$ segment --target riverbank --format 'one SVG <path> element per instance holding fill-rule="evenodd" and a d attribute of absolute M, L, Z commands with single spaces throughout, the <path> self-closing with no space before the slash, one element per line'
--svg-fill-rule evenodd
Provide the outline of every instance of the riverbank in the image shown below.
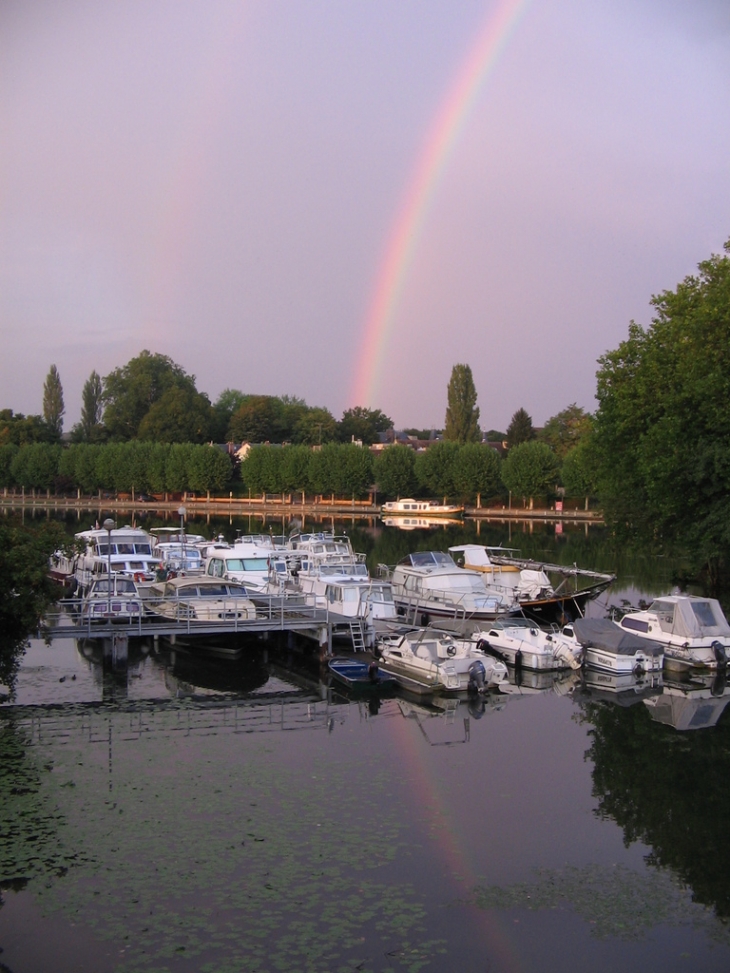
<path fill-rule="evenodd" d="M 176 499 L 141 501 L 125 497 L 94 496 L 66 497 L 39 495 L 6 494 L 0 497 L 0 508 L 28 510 L 123 512 L 131 511 L 155 513 L 178 514 L 182 506 L 188 516 L 238 516 L 261 515 L 287 518 L 303 514 L 310 516 L 381 517 L 381 505 L 368 501 L 316 498 L 297 502 L 293 496 L 284 498 L 262 497 L 257 498 L 225 497 L 202 498 L 185 495 Z M 499 505 L 487 507 L 466 506 L 464 514 L 465 519 L 502 521 L 509 520 L 564 521 L 597 524 L 604 523 L 601 511 L 580 509 L 532 508 Z M 435 525 L 444 521 L 440 518 L 431 518 Z"/>

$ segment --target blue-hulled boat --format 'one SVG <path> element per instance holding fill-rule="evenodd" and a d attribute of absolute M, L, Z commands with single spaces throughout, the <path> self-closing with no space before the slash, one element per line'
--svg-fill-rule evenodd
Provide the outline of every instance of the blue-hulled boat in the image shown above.
<path fill-rule="evenodd" d="M 396 687 L 395 677 L 390 673 L 380 669 L 376 661 L 368 662 L 345 656 L 336 656 L 328 661 L 329 671 L 336 680 L 351 690 L 368 691 Z"/>

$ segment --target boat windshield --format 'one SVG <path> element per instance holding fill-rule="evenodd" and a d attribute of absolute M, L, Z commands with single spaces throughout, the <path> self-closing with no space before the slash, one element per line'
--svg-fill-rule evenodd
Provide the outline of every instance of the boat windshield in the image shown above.
<path fill-rule="evenodd" d="M 409 555 L 410 563 L 415 567 L 455 567 L 455 564 L 451 556 L 442 552 L 434 551 L 429 552 L 415 552 Z"/>
<path fill-rule="evenodd" d="M 267 572 L 268 568 L 268 562 L 267 558 L 231 558 L 226 560 L 226 571 L 236 571 Z"/>

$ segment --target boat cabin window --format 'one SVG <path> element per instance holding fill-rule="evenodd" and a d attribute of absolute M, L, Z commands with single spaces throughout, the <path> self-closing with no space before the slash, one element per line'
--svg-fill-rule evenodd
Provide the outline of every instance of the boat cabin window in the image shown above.
<path fill-rule="evenodd" d="M 268 559 L 264 557 L 262 558 L 232 558 L 226 559 L 226 567 L 227 571 L 240 572 L 246 571 L 259 572 L 267 572 L 268 568 Z"/>
<path fill-rule="evenodd" d="M 202 597 L 212 597 L 217 598 L 224 597 L 230 593 L 226 585 L 212 584 L 206 584 L 197 589 L 197 594 Z"/>
<path fill-rule="evenodd" d="M 372 602 L 383 603 L 393 603 L 393 595 L 391 587 L 388 585 L 373 585 L 370 590 L 370 599 Z"/>
<path fill-rule="evenodd" d="M 647 621 L 640 619 L 633 618 L 630 616 L 625 616 L 620 623 L 623 628 L 647 634 L 649 626 Z"/>
<path fill-rule="evenodd" d="M 117 578 L 113 578 L 111 586 L 112 594 L 136 594 L 136 589 L 131 579 Z M 93 589 L 94 594 L 101 594 L 108 593 L 110 589 L 110 584 L 108 579 L 104 579 L 95 582 Z"/>
<path fill-rule="evenodd" d="M 712 604 L 708 601 L 698 601 L 696 602 L 691 602 L 692 608 L 695 615 L 700 624 L 704 628 L 709 628 L 718 624 L 714 614 Z"/>
<path fill-rule="evenodd" d="M 207 569 L 207 575 L 214 577 L 223 577 L 224 571 L 224 563 L 222 559 L 215 558 L 210 560 Z"/>

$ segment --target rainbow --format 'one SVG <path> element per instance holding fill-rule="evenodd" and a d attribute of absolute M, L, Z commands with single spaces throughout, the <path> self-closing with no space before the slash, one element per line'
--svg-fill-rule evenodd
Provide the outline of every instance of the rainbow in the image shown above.
<path fill-rule="evenodd" d="M 364 327 L 352 389 L 352 405 L 374 406 L 387 344 L 393 329 L 396 310 L 437 189 L 477 100 L 482 85 L 496 64 L 531 0 L 498 0 L 496 7 L 490 9 L 479 35 L 435 117 L 395 220 L 381 263 Z"/>

